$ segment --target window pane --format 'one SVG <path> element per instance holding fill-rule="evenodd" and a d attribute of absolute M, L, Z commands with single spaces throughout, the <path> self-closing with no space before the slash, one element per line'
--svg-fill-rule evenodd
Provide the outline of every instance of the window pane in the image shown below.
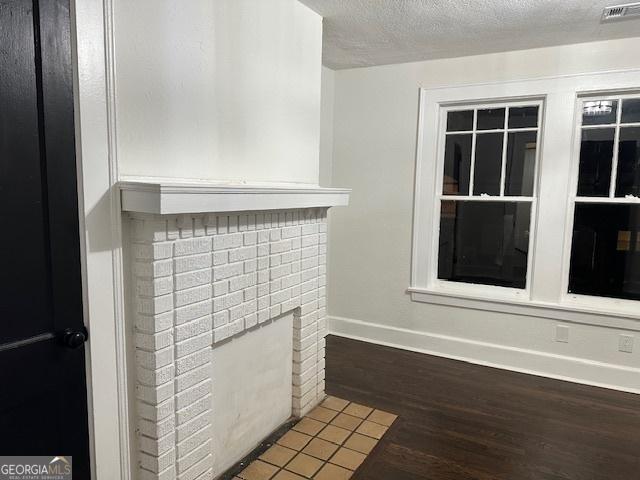
<path fill-rule="evenodd" d="M 448 112 L 447 117 L 447 131 L 469 131 L 473 130 L 473 110 L 466 111 L 452 111 Z"/>
<path fill-rule="evenodd" d="M 531 204 L 527 202 L 448 201 L 442 201 L 441 209 L 438 270 L 438 278 L 452 281 L 520 288 L 525 288 L 526 282 Z"/>
<path fill-rule="evenodd" d="M 471 154 L 472 134 L 464 134 L 462 135 L 447 135 L 445 147 L 445 163 L 444 168 L 443 191 L 445 195 L 469 195 L 469 186 L 471 159 Z"/>
<path fill-rule="evenodd" d="M 569 292 L 580 294 L 628 299 L 640 300 L 640 205 L 592 204 L 577 204 L 575 214 L 569 285 Z"/>
<path fill-rule="evenodd" d="M 622 111 L 621 122 L 624 123 L 640 122 L 640 98 L 636 98 L 634 99 L 629 99 L 623 100 L 622 105 Z"/>
<path fill-rule="evenodd" d="M 587 129 L 582 131 L 578 186 L 577 196 L 609 196 L 613 149 L 615 131 L 612 127 L 605 129 Z"/>
<path fill-rule="evenodd" d="M 496 109 L 490 109 L 478 110 L 477 125 L 477 130 L 498 129 L 504 129 L 504 124 L 505 108 L 498 108 Z"/>
<path fill-rule="evenodd" d="M 616 181 L 616 196 L 623 197 L 626 195 L 640 196 L 640 127 L 629 127 L 620 129 L 620 133 L 618 153 L 618 167 Z"/>
<path fill-rule="evenodd" d="M 518 128 L 537 127 L 538 119 L 538 106 L 532 106 L 528 107 L 513 107 L 509 109 L 509 113 L 508 128 Z"/>
<path fill-rule="evenodd" d="M 474 194 L 479 195 L 485 193 L 491 195 L 500 195 L 500 188 L 503 142 L 504 133 L 486 133 L 477 135 L 476 144 L 474 174 Z"/>
<path fill-rule="evenodd" d="M 537 131 L 527 131 L 525 132 L 511 132 L 508 136 L 506 167 L 505 195 L 520 196 L 532 196 L 535 171 Z"/>
<path fill-rule="evenodd" d="M 591 100 L 583 102 L 583 106 L 582 125 L 592 125 L 611 124 L 616 122 L 617 114 L 617 108 L 618 104 L 617 100 Z"/>

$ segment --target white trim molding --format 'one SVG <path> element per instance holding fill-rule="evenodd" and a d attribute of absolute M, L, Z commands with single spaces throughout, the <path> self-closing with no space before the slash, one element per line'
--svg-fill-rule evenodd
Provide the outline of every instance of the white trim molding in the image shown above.
<path fill-rule="evenodd" d="M 640 394 L 640 368 L 635 368 L 545 352 L 471 340 L 463 338 L 382 325 L 343 317 L 329 316 L 328 321 L 329 334 L 367 342 L 471 363 L 496 368 L 540 376 L 587 385 Z"/>
<path fill-rule="evenodd" d="M 153 214 L 167 214 L 247 211 L 342 206 L 348 205 L 350 190 L 346 189 L 299 185 L 237 184 L 149 179 L 150 180 L 125 180 L 117 183 L 121 192 L 122 210 Z"/>
<path fill-rule="evenodd" d="M 474 85 L 420 89 L 414 208 L 411 277 L 409 289 L 413 301 L 541 317 L 636 331 L 640 330 L 640 310 L 636 301 L 573 295 L 567 292 L 572 229 L 572 197 L 575 184 L 577 150 L 575 113 L 578 104 L 584 96 L 640 92 L 640 69 Z M 437 278 L 440 194 L 442 177 L 442 134 L 443 111 L 452 108 L 524 101 L 541 101 L 543 115 L 539 127 L 539 156 L 534 203 L 536 207 L 532 212 L 531 233 L 526 290 L 444 281 Z"/>

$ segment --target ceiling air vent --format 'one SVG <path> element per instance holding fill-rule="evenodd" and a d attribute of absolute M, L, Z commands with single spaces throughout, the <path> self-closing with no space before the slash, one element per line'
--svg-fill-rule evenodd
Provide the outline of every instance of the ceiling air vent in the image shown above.
<path fill-rule="evenodd" d="M 611 21 L 620 19 L 633 17 L 640 16 L 640 3 L 629 3 L 631 4 L 626 4 L 607 7 L 604 10 L 602 17 L 602 22 Z"/>

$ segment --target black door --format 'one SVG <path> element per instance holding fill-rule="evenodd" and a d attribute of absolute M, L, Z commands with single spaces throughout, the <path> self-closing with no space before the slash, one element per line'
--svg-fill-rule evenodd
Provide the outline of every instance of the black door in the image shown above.
<path fill-rule="evenodd" d="M 89 479 L 89 452 L 83 319 L 74 130 L 69 0 L 0 0 L 0 373 L 0 455 L 44 455 L 73 456 L 73 478 Z"/>

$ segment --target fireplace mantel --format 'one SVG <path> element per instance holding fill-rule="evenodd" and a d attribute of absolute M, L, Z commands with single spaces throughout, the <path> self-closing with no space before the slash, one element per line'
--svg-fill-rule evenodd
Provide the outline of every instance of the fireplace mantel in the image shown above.
<path fill-rule="evenodd" d="M 122 211 L 155 214 L 172 214 L 218 212 L 262 211 L 320 207 L 347 206 L 351 189 L 316 187 L 318 186 L 216 183 L 167 181 L 156 179 L 148 180 L 127 180 L 117 183 L 121 193 Z"/>

